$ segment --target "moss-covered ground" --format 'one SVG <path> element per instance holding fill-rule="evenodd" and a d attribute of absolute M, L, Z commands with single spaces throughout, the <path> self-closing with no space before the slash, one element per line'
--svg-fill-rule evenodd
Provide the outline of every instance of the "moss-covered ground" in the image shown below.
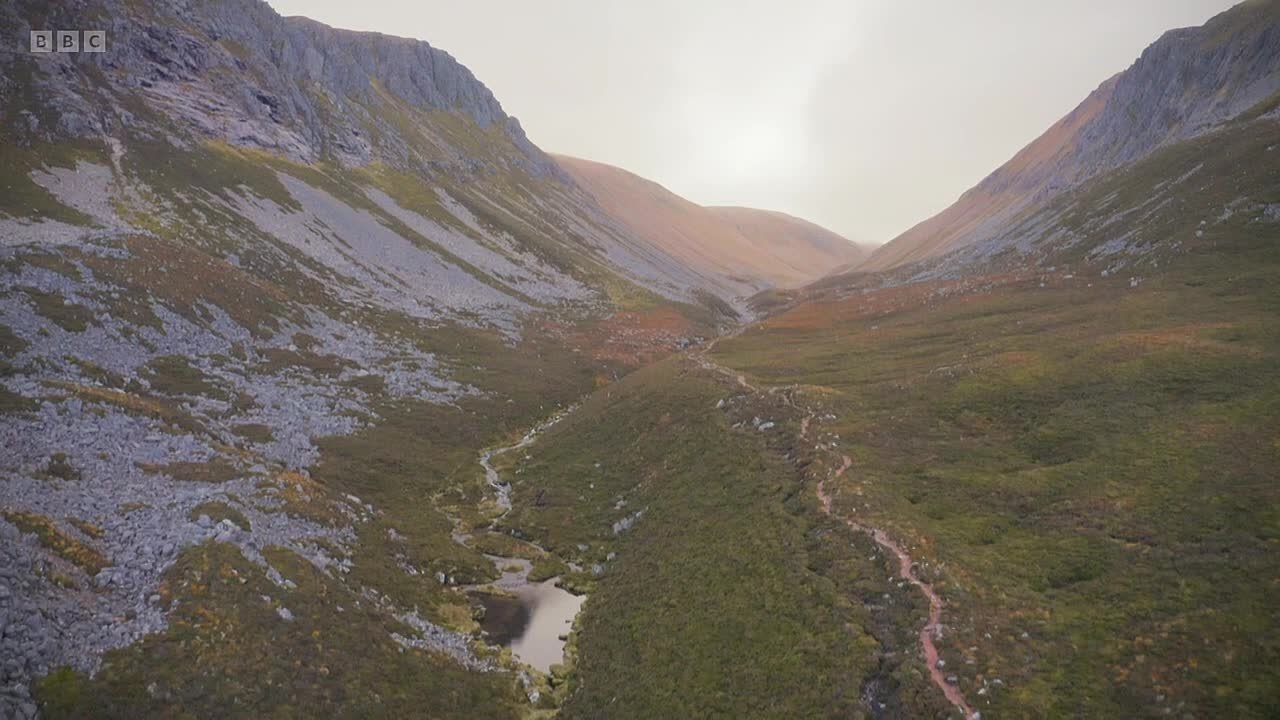
<path fill-rule="evenodd" d="M 613 717 L 856 717 L 865 712 L 864 692 L 922 718 L 946 712 L 925 686 L 922 667 L 880 660 L 886 647 L 910 657 L 911 645 L 894 627 L 911 628 L 924 607 L 885 579 L 891 572 L 867 542 L 819 515 L 802 469 L 784 459 L 792 453 L 796 417 L 773 416 L 782 424 L 772 436 L 733 425 L 755 413 L 786 413 L 780 405 L 757 402 L 684 357 L 655 364 L 595 393 L 584 405 L 516 458 L 504 462 L 503 473 L 513 481 L 515 509 L 501 524 L 585 568 L 565 581 L 591 592 L 573 639 L 575 657 L 562 714 L 574 718 Z M 629 529 L 615 531 L 615 524 L 640 512 Z M 738 397 L 733 411 L 718 408 L 719 400 Z"/>
<path fill-rule="evenodd" d="M 1180 712 L 1213 716 L 1268 718 L 1280 701 L 1280 649 L 1274 591 L 1280 535 L 1280 448 L 1275 431 L 1280 424 L 1280 248 L 1263 227 L 1243 223 L 1217 231 L 1216 243 L 1166 263 L 1165 269 L 1139 283 L 1058 272 L 936 302 L 877 305 L 874 296 L 802 305 L 716 347 L 715 358 L 765 384 L 812 386 L 811 401 L 839 418 L 821 425 L 855 461 L 836 491 L 836 511 L 886 528 L 929 564 L 928 571 L 949 604 L 942 653 L 971 701 L 994 717 L 1141 717 Z"/>

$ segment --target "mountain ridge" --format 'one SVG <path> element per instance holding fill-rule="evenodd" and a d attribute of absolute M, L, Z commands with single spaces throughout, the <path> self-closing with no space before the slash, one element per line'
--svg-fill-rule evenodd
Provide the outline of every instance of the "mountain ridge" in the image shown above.
<path fill-rule="evenodd" d="M 388 126 L 373 107 L 383 90 L 417 110 L 457 110 L 483 128 L 497 124 L 526 157 L 528 170 L 554 173 L 554 168 L 527 138 L 516 120 L 505 114 L 495 96 L 451 55 L 420 40 L 376 33 L 339 30 L 304 17 L 285 18 L 260 0 L 232 0 L 216 3 L 155 3 L 138 5 L 136 10 L 117 0 L 98 0 L 91 5 L 100 16 L 108 18 L 113 52 L 81 55 L 56 54 L 39 61 L 65 69 L 92 65 L 104 71 L 100 82 L 131 89 L 204 134 L 237 144 L 282 152 L 294 159 L 314 161 L 328 154 L 352 163 L 411 159 L 404 147 L 401 154 L 379 153 L 366 136 L 369 124 Z M 90 101 L 76 104 L 74 92 L 48 97 L 62 116 L 57 129 L 71 136 L 108 132 Z M 16 36 L 24 33 L 34 20 L 51 25 L 73 23 L 78 11 L 69 6 L 35 7 L 40 3 L 7 3 Z M 45 83 L 47 89 L 58 91 L 58 83 Z M 59 99 L 69 107 L 57 108 Z"/>
<path fill-rule="evenodd" d="M 1083 102 L 945 209 L 907 230 L 875 251 L 861 269 L 880 270 L 935 256 L 981 241 L 1028 211 L 1095 176 L 1133 162 L 1167 144 L 1195 137 L 1220 126 L 1280 91 L 1280 4 L 1270 0 L 1249 0 L 1214 17 L 1201 26 L 1167 31 L 1141 53 L 1130 67 L 1102 83 Z"/>
<path fill-rule="evenodd" d="M 614 165 L 558 154 L 551 155 L 577 183 L 593 195 L 610 214 L 618 218 L 635 233 L 697 268 L 736 279 L 747 296 L 770 286 L 794 287 L 861 261 L 867 249 L 813 223 L 777 211 L 702 206 L 676 194 L 656 182 Z"/>

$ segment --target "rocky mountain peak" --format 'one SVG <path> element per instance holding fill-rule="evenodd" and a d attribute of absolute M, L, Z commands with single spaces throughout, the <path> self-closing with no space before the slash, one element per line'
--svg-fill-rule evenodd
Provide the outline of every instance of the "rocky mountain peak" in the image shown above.
<path fill-rule="evenodd" d="M 1280 2 L 1245 3 L 1215 17 L 1202 26 L 1170 30 L 1148 47 L 1126 71 L 1117 76 L 1105 110 L 1083 128 L 1076 142 L 1082 179 L 1139 159 L 1159 146 L 1196 136 L 1225 123 L 1280 90 Z"/>
<path fill-rule="evenodd" d="M 10 16 L 15 38 L 24 39 L 28 29 L 42 27 L 106 27 L 110 50 L 100 54 L 25 55 L 7 60 L 11 64 L 30 57 L 37 64 L 42 99 L 59 111 L 55 127 L 30 128 L 38 132 L 77 136 L 109 135 L 115 123 L 151 125 L 161 135 L 176 131 L 130 111 L 128 97 L 139 96 L 147 108 L 159 108 L 178 132 L 190 131 L 197 137 L 279 152 L 304 162 L 329 157 L 351 166 L 378 160 L 399 165 L 450 165 L 473 170 L 486 163 L 514 165 L 537 176 L 560 172 L 527 138 L 518 122 L 506 114 L 492 92 L 451 55 L 420 40 L 336 29 L 306 18 L 281 16 L 262 0 L 127 3 L 122 0 L 94 0 L 48 7 L 43 3 L 18 3 L 0 11 Z M 505 137 L 506 151 L 479 158 L 462 150 L 463 134 L 495 131 Z M 451 114 L 474 126 L 460 127 L 442 117 L 436 132 L 428 132 L 416 114 Z M 103 98 L 113 96 L 113 112 L 102 113 Z"/>
<path fill-rule="evenodd" d="M 1270 0 L 1242 3 L 1199 26 L 1168 31 L 1148 47 L 1129 68 L 1104 82 L 1077 107 L 942 212 L 906 231 L 874 253 L 862 269 L 878 270 L 940 255 L 997 236 L 1013 219 L 1096 176 L 1140 160 L 1161 147 L 1210 132 L 1280 93 L 1280 3 Z"/>

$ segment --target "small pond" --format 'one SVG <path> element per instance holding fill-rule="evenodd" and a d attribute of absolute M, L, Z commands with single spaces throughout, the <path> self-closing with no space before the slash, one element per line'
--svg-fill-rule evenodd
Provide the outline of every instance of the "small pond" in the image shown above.
<path fill-rule="evenodd" d="M 476 592 L 476 597 L 485 606 L 485 616 L 481 625 L 491 643 L 511 648 L 517 660 L 545 672 L 553 665 L 563 661 L 565 641 L 561 638 L 569 633 L 574 618 L 585 600 L 585 596 L 576 596 L 556 586 L 554 578 L 538 583 L 530 583 L 507 588 L 515 597 Z"/>

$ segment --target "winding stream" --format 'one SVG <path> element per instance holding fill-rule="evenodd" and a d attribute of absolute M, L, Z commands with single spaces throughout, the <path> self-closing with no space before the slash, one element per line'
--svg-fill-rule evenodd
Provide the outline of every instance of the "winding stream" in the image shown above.
<path fill-rule="evenodd" d="M 563 661 L 565 637 L 586 598 L 573 595 L 555 585 L 558 577 L 534 584 L 527 579 L 532 564 L 527 560 L 488 555 L 503 574 L 496 582 L 470 588 L 487 608 L 482 627 L 493 643 L 509 647 L 520 661 L 545 672 L 554 664 Z M 938 665 L 939 655 L 935 640 L 941 635 L 944 601 L 931 584 L 921 579 L 914 569 L 915 562 L 907 550 L 881 529 L 869 526 L 850 518 L 839 518 L 848 526 L 869 536 L 898 560 L 898 576 L 920 590 L 929 601 L 928 622 L 919 632 L 920 644 L 931 680 L 965 719 L 975 720 L 981 716 L 967 701 L 959 687 L 949 682 Z M 491 460 L 501 454 L 529 446 L 541 433 L 575 410 L 574 406 L 563 410 L 528 432 L 516 443 L 480 452 L 479 463 L 485 472 L 486 482 L 492 487 L 503 517 L 511 511 L 510 486 L 492 466 Z M 826 483 L 843 476 L 852 466 L 851 457 L 841 454 L 841 466 L 817 483 L 817 493 L 823 512 L 834 517 L 832 497 Z M 713 343 L 697 354 L 700 364 L 707 370 L 727 376 L 743 389 L 755 393 L 762 392 L 741 375 L 708 358 Z M 801 419 L 800 438 L 807 439 L 814 414 L 810 411 Z M 784 388 L 769 388 L 769 394 L 781 393 L 785 403 L 799 410 Z M 468 536 L 455 532 L 455 540 L 465 544 Z"/>
<path fill-rule="evenodd" d="M 517 442 L 510 445 L 485 450 L 480 453 L 479 462 L 485 473 L 486 482 L 495 490 L 495 500 L 503 512 L 497 519 L 504 517 L 512 508 L 510 497 L 510 484 L 502 480 L 499 473 L 492 466 L 490 461 L 496 456 L 528 446 L 534 442 L 540 434 L 556 424 L 573 412 L 579 406 L 575 404 L 558 411 L 530 430 Z"/>
<path fill-rule="evenodd" d="M 573 594 L 557 586 L 558 576 L 537 583 L 529 580 L 532 564 L 528 559 L 485 554 L 501 573 L 499 580 L 465 589 L 486 608 L 481 627 L 490 643 L 510 648 L 517 661 L 548 673 L 552 665 L 563 662 L 567 634 L 587 597 Z M 560 421 L 577 407 L 571 406 L 556 413 L 529 431 L 516 443 L 482 451 L 478 457 L 487 483 L 493 489 L 496 503 L 502 511 L 493 521 L 500 520 L 512 510 L 511 485 L 503 480 L 491 462 L 496 456 L 532 445 L 540 434 Z M 468 534 L 455 530 L 453 539 L 466 546 L 471 538 Z"/>

